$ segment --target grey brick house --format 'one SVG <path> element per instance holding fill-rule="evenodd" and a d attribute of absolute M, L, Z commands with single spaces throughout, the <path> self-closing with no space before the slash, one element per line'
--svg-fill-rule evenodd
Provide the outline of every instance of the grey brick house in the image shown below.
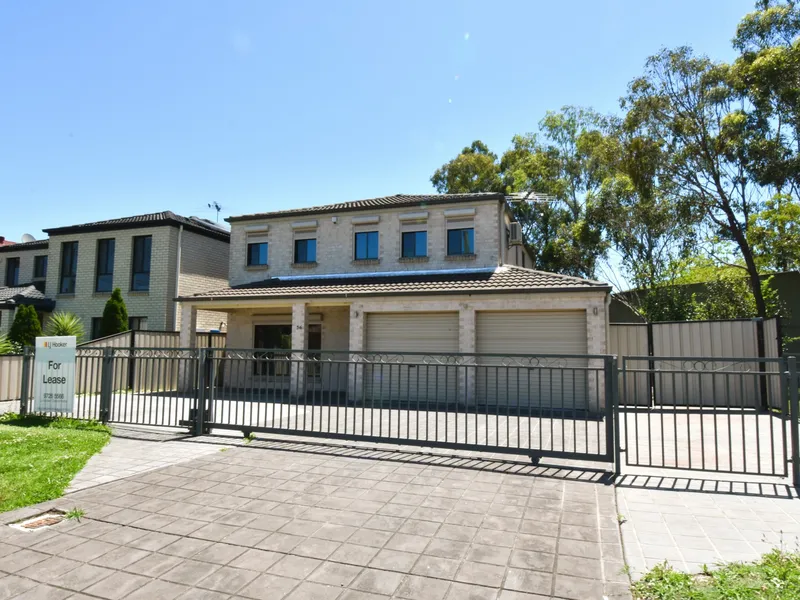
<path fill-rule="evenodd" d="M 173 301 L 176 296 L 216 289 L 228 282 L 229 244 L 230 236 L 228 231 L 206 220 L 166 211 L 83 224 L 45 229 L 50 239 L 26 243 L 0 246 L 0 274 L 3 278 L 0 289 L 0 333 L 8 330 L 16 303 L 37 303 L 44 320 L 53 309 L 73 312 L 82 319 L 89 337 L 96 337 L 104 306 L 114 288 L 120 288 L 129 313 L 131 329 L 175 330 L 180 322 L 180 305 Z M 225 325 L 227 314 L 202 311 L 196 325 L 201 330 L 213 330 Z M 27 289 L 13 301 L 6 301 L 4 311 L 2 297 L 12 295 L 11 289 Z"/>
<path fill-rule="evenodd" d="M 182 305 L 181 346 L 191 345 L 201 309 L 228 313 L 228 348 L 276 348 L 317 351 L 453 354 L 457 353 L 605 354 L 610 286 L 603 283 L 529 269 L 531 258 L 519 239 L 519 229 L 502 194 L 487 193 L 455 195 L 399 195 L 332 205 L 232 217 L 229 285 L 213 290 L 179 296 Z M 251 370 L 228 374 L 228 383 L 240 377 L 242 385 L 257 386 L 260 381 L 281 382 L 291 394 L 301 394 L 308 385 L 352 393 L 370 381 L 353 381 L 353 369 L 333 375 L 323 366 L 310 372 L 294 367 L 283 372 Z M 464 381 L 471 393 L 488 393 L 497 381 Z M 418 391 L 430 385 L 399 382 Z M 585 366 L 588 359 L 576 359 Z"/>

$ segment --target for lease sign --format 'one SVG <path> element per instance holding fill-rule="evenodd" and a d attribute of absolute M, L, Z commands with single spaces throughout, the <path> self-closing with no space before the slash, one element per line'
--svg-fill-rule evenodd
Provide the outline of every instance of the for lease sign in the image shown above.
<path fill-rule="evenodd" d="M 76 341 L 74 336 L 64 337 L 37 337 L 35 346 L 33 410 L 37 412 L 53 412 L 72 413 L 74 406 L 74 384 Z"/>

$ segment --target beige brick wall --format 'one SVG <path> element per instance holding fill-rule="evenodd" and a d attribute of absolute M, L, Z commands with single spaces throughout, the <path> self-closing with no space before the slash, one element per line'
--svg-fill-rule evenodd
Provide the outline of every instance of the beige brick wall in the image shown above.
<path fill-rule="evenodd" d="M 502 259 L 502 250 L 500 226 L 500 210 L 497 201 L 431 206 L 427 208 L 377 209 L 354 213 L 334 213 L 260 221 L 236 222 L 232 224 L 230 260 L 230 283 L 234 285 L 263 280 L 271 277 L 293 275 L 313 275 L 343 273 L 359 273 L 488 267 L 499 265 Z M 447 219 L 444 210 L 474 208 L 476 212 L 474 218 L 476 258 L 468 260 L 447 260 L 446 255 L 446 241 Z M 401 262 L 401 214 L 427 211 L 428 260 L 423 262 Z M 310 268 L 292 267 L 295 233 L 291 223 L 317 220 L 317 266 Z M 268 224 L 268 232 L 250 232 L 269 243 L 269 264 L 267 268 L 247 268 L 246 261 L 248 229 Z M 379 231 L 379 261 L 375 263 L 358 263 L 353 261 L 355 231 Z M 380 219 L 376 225 L 355 225 L 353 218 L 377 215 Z M 337 216 L 337 224 L 331 221 L 332 216 Z"/>
<path fill-rule="evenodd" d="M 228 286 L 228 273 L 230 244 L 222 240 L 218 240 L 189 231 L 184 230 L 181 235 L 181 261 L 180 274 L 176 296 L 187 296 L 206 291 L 224 288 Z M 197 316 L 197 330 L 204 330 L 218 329 L 222 323 L 223 329 L 227 321 L 227 313 L 215 311 L 200 310 Z M 177 303 L 177 318 L 174 323 L 180 323 L 180 303 Z"/>
<path fill-rule="evenodd" d="M 34 282 L 34 258 L 37 256 L 42 256 L 50 254 L 48 248 L 37 248 L 35 249 L 30 249 L 13 252 L 0 252 L 0 287 L 5 286 L 6 282 L 6 272 L 8 259 L 13 258 L 20 258 L 19 284 L 28 284 Z M 48 265 L 48 272 L 50 269 L 50 265 Z"/>
<path fill-rule="evenodd" d="M 110 293 L 95 293 L 95 281 L 98 239 L 115 238 L 115 250 L 113 288 L 120 287 L 130 317 L 147 317 L 147 328 L 151 330 L 173 330 L 173 299 L 176 294 L 175 271 L 178 229 L 169 226 L 51 236 L 50 243 L 47 282 L 47 297 L 56 297 L 56 310 L 73 312 L 83 320 L 88 336 L 91 332 L 91 318 L 101 316 Z M 131 292 L 131 278 L 133 238 L 142 235 L 152 235 L 150 278 L 150 288 L 148 292 Z M 78 241 L 78 263 L 75 295 L 58 294 L 62 242 Z"/>

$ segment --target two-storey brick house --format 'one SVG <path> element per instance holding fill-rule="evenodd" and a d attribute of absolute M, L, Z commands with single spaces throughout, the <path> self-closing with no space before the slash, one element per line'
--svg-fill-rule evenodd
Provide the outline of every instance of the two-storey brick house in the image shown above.
<path fill-rule="evenodd" d="M 63 227 L 44 229 L 50 239 L 0 247 L 0 270 L 7 290 L 36 286 L 26 292 L 30 299 L 18 298 L 19 303 L 47 300 L 49 310 L 69 311 L 80 317 L 90 338 L 97 337 L 104 306 L 114 288 L 120 288 L 129 313 L 129 324 L 132 329 L 175 330 L 180 322 L 180 304 L 173 302 L 176 296 L 216 289 L 228 283 L 229 245 L 230 237 L 228 231 L 204 219 L 183 217 L 168 211 Z M 227 314 L 202 311 L 197 325 L 200 330 L 218 329 L 226 320 Z M 0 323 L 6 329 L 10 323 L 13 310 L 7 310 Z"/>
<path fill-rule="evenodd" d="M 230 283 L 226 288 L 178 298 L 183 306 L 182 345 L 191 345 L 198 309 L 228 312 L 228 348 L 272 348 L 345 353 L 377 352 L 394 353 L 422 352 L 440 355 L 456 353 L 599 354 L 606 352 L 607 310 L 610 287 L 603 283 L 528 269 L 532 259 L 517 238 L 505 197 L 499 193 L 395 196 L 325 206 L 231 217 Z M 309 386 L 356 394 L 378 374 L 351 369 L 335 369 L 323 363 L 320 369 L 286 368 L 281 372 L 256 368 L 226 375 L 230 384 L 254 385 L 281 382 L 292 395 L 302 394 Z M 467 396 L 489 393 L 492 381 L 466 381 Z M 430 381 L 401 383 L 399 393 L 419 394 L 432 386 Z"/>

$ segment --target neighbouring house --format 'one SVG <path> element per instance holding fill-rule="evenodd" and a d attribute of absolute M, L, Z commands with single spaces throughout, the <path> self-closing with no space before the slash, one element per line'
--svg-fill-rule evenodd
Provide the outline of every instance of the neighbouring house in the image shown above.
<path fill-rule="evenodd" d="M 210 310 L 228 313 L 228 348 L 254 349 L 263 348 L 324 352 L 365 353 L 494 354 L 483 359 L 501 366 L 504 354 L 557 354 L 584 355 L 573 364 L 586 366 L 587 355 L 607 352 L 607 317 L 610 287 L 604 283 L 529 269 L 532 260 L 521 241 L 520 232 L 502 193 L 440 195 L 399 195 L 324 206 L 231 217 L 230 284 L 218 289 L 178 297 L 182 308 L 181 346 L 192 345 L 199 311 Z M 354 392 L 365 382 L 352 380 L 364 371 L 313 369 L 282 369 L 273 364 L 226 373 L 226 385 L 281 385 L 294 395 L 310 388 Z M 399 381 L 399 394 L 418 395 L 434 388 L 422 372 L 415 381 Z M 479 378 L 466 384 L 470 394 L 491 394 L 500 384 Z"/>
<path fill-rule="evenodd" d="M 2 316 L 0 331 L 10 326 L 15 307 L 20 303 L 34 303 L 46 324 L 47 315 L 55 310 L 71 312 L 82 318 L 89 338 L 99 337 L 99 327 L 105 304 L 114 288 L 120 288 L 128 310 L 130 328 L 140 330 L 176 330 L 180 320 L 180 305 L 173 301 L 176 296 L 216 289 L 228 282 L 229 243 L 230 236 L 227 230 L 209 221 L 195 217 L 184 217 L 168 211 L 96 222 L 45 229 L 50 239 L 0 246 L 0 309 Z M 197 326 L 200 331 L 218 330 L 225 327 L 226 313 L 203 311 L 198 315 Z"/>

